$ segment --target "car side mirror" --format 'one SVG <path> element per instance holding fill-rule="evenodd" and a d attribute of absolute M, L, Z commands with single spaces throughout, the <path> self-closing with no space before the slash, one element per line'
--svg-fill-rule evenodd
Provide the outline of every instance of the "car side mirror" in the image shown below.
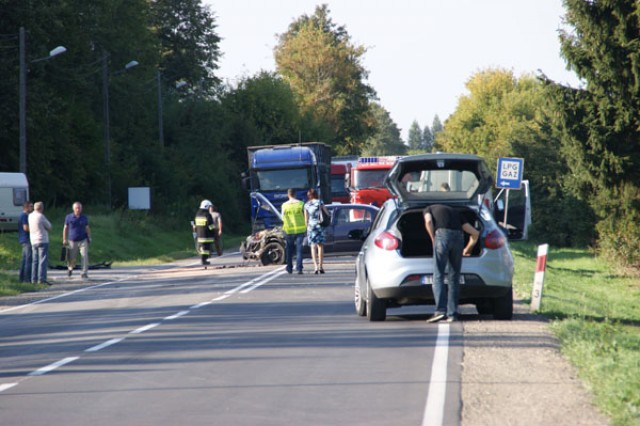
<path fill-rule="evenodd" d="M 504 201 L 500 199 L 496 203 L 497 208 L 499 211 L 503 211 L 505 207 L 504 205 Z"/>

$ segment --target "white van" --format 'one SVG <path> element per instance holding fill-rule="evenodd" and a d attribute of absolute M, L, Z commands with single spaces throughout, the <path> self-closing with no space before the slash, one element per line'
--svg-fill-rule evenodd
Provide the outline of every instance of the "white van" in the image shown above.
<path fill-rule="evenodd" d="M 22 211 L 22 206 L 29 198 L 29 187 L 27 178 L 24 173 L 12 173 L 0 172 L 0 231 L 17 231 L 19 217 Z"/>

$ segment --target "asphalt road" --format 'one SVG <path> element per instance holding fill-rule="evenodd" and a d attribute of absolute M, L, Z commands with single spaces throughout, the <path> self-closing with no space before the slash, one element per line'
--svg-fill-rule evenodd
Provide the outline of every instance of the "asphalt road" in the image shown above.
<path fill-rule="evenodd" d="M 390 310 L 387 321 L 373 324 L 355 314 L 353 303 L 353 258 L 334 258 L 325 265 L 326 275 L 312 275 L 308 264 L 304 275 L 288 275 L 282 267 L 256 267 L 234 255 L 216 259 L 207 271 L 189 261 L 157 268 L 120 268 L 92 272 L 90 287 L 75 278 L 68 282 L 63 272 L 50 275 L 55 285 L 43 295 L 0 302 L 0 422 L 4 425 L 285 425 L 419 425 L 460 424 L 460 373 L 462 354 L 462 325 L 425 324 L 432 307 Z"/>

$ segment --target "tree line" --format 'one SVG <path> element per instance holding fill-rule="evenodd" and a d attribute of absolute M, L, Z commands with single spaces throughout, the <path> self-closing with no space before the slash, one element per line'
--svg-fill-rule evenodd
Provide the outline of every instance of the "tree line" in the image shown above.
<path fill-rule="evenodd" d="M 247 196 L 239 186 L 240 173 L 247 168 L 246 147 L 250 145 L 294 143 L 301 141 L 323 141 L 333 146 L 335 155 L 358 154 L 366 150 L 377 155 L 390 151 L 405 153 L 399 130 L 376 99 L 375 90 L 366 83 L 367 71 L 361 64 L 365 49 L 353 44 L 345 28 L 332 23 L 327 6 L 318 6 L 313 15 L 302 15 L 284 31 L 275 50 L 277 72 L 260 72 L 229 86 L 217 74 L 220 52 L 215 12 L 198 0 L 131 0 L 116 3 L 110 0 L 51 2 L 40 0 L 0 0 L 0 93 L 0 150 L 0 171 L 19 171 L 19 30 L 26 29 L 26 95 L 27 171 L 33 197 L 58 206 L 77 200 L 116 208 L 125 207 L 128 187 L 150 186 L 154 213 L 189 217 L 200 198 L 213 198 L 225 212 L 247 211 Z M 230 230 L 243 224 L 244 214 L 227 214 Z M 66 52 L 50 60 L 41 61 L 54 46 L 65 46 Z M 320 76 L 311 83 L 310 74 Z M 133 61 L 139 65 L 125 69 Z"/>
<path fill-rule="evenodd" d="M 491 165 L 500 156 L 517 156 L 525 159 L 525 177 L 531 179 L 534 205 L 533 233 L 540 239 L 559 245 L 591 245 L 616 264 L 637 269 L 640 265 L 640 45 L 640 3 L 630 0 L 615 0 L 603 2 L 586 2 L 582 0 L 565 0 L 565 28 L 560 31 L 561 54 L 580 80 L 580 87 L 570 87 L 554 82 L 542 73 L 517 78 L 507 70 L 493 69 L 481 71 L 467 81 L 468 95 L 461 98 L 455 112 L 445 122 L 444 130 L 434 143 L 440 149 L 479 153 L 488 159 Z"/>
<path fill-rule="evenodd" d="M 197 0 L 131 0 L 116 3 L 110 0 L 51 2 L 40 0 L 0 0 L 0 129 L 0 171 L 17 171 L 19 162 L 19 51 L 18 34 L 21 26 L 26 29 L 27 97 L 27 168 L 33 196 L 56 206 L 76 200 L 118 208 L 125 206 L 127 187 L 150 186 L 154 214 L 188 218 L 201 198 L 212 198 L 226 213 L 247 211 L 247 197 L 239 184 L 239 174 L 246 169 L 246 146 L 320 140 L 331 145 L 335 155 L 400 155 L 436 151 L 477 153 L 494 165 L 498 157 L 513 156 L 525 158 L 525 177 L 531 181 L 534 204 L 533 235 L 555 245 L 591 245 L 628 266 L 640 264 L 640 209 L 638 132 L 640 103 L 640 5 L 631 0 L 600 2 L 565 0 L 565 29 L 560 32 L 562 55 L 581 80 L 581 87 L 574 88 L 555 83 L 543 74 L 519 76 L 500 68 L 481 70 L 469 78 L 455 112 L 442 123 L 436 115 L 431 126 L 411 125 L 407 143 L 367 80 L 368 72 L 361 63 L 367 49 L 353 43 L 346 28 L 333 22 L 327 5 L 317 6 L 313 14 L 299 16 L 280 34 L 274 52 L 276 72 L 263 71 L 229 85 L 217 74 L 220 52 L 215 12 Z M 59 44 L 68 50 L 52 60 L 37 61 Z M 244 214 L 226 214 L 231 229 L 243 226 Z M 140 65 L 125 70 L 124 66 L 134 60 Z"/>

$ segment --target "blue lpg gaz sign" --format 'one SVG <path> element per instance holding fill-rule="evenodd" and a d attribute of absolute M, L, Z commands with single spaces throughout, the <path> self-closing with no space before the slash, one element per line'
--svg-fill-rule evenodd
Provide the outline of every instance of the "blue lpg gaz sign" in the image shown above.
<path fill-rule="evenodd" d="M 496 188 L 513 189 L 520 189 L 523 173 L 524 163 L 524 159 L 520 158 L 499 158 L 498 161 L 496 181 Z"/>

